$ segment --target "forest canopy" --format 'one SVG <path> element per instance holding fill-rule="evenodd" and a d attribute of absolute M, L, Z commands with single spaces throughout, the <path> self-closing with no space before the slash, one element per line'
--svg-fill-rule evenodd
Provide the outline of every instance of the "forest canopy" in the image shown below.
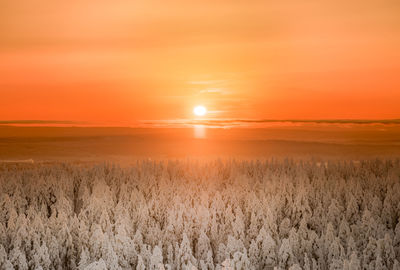
<path fill-rule="evenodd" d="M 197 160 L 155 161 L 143 160 L 126 167 L 113 164 L 100 164 L 90 165 L 62 163 L 44 164 L 0 164 L 0 269 L 75 269 L 79 270 L 100 269 L 303 269 L 400 269 L 400 160 L 377 160 L 359 162 L 270 160 L 223 160 L 205 161 Z"/>

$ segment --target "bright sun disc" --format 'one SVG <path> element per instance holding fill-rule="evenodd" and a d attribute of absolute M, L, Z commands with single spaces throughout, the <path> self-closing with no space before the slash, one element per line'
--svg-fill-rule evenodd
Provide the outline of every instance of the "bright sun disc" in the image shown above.
<path fill-rule="evenodd" d="M 203 116 L 207 113 L 207 109 L 203 106 L 196 106 L 193 111 L 196 116 Z"/>

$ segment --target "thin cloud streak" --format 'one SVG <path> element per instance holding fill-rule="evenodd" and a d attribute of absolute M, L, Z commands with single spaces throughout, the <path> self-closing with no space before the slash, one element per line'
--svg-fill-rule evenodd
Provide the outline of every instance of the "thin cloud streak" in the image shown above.
<path fill-rule="evenodd" d="M 169 126 L 191 126 L 202 125 L 212 127 L 234 127 L 253 126 L 255 127 L 270 123 L 303 124 L 353 124 L 358 125 L 379 124 L 383 125 L 400 124 L 400 119 L 376 119 L 378 120 L 370 119 L 314 119 L 310 120 L 304 119 L 176 119 L 174 120 L 156 120 L 142 121 L 145 125 L 160 126 L 158 127 Z"/>

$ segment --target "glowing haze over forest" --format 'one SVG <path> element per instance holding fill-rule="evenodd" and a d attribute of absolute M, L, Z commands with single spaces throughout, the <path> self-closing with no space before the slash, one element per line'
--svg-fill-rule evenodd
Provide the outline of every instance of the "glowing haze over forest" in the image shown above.
<path fill-rule="evenodd" d="M 384 119 L 399 118 L 400 112 L 400 1 L 277 1 L 154 1 L 48 1 L 5 1 L 0 4 L 0 121 L 33 119 L 37 120 L 76 121 L 132 126 L 144 120 L 194 119 L 193 109 L 201 103 L 207 110 L 205 117 L 211 119 Z"/>
<path fill-rule="evenodd" d="M 0 269 L 69 269 L 78 270 L 137 269 L 182 270 L 265 269 L 288 270 L 333 269 L 356 270 L 365 269 L 400 270 L 400 0 L 71 0 L 0 0 Z"/>

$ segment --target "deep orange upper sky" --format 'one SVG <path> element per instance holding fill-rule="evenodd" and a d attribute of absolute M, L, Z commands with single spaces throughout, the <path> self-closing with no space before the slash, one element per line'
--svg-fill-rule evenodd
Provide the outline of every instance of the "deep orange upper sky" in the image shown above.
<path fill-rule="evenodd" d="M 141 120 L 191 118 L 193 105 L 202 104 L 208 107 L 210 118 L 328 119 L 333 118 L 400 118 L 400 2 L 396 0 L 331 1 L 295 0 L 213 1 L 155 0 L 137 1 L 58 1 L 4 0 L 0 5 L 0 120 L 41 119 L 83 121 L 98 123 L 133 125 Z"/>

